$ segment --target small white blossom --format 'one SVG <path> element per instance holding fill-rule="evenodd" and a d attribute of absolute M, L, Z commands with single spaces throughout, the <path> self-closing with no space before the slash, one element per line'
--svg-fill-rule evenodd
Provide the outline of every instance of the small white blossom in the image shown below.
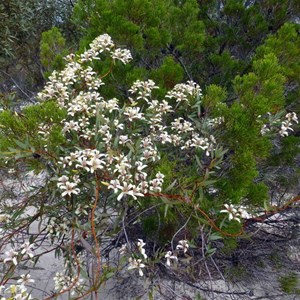
<path fill-rule="evenodd" d="M 117 193 L 118 189 L 118 186 L 120 186 L 120 183 L 118 179 L 114 180 L 111 180 L 109 185 L 108 188 L 109 189 L 113 189 L 114 193 Z"/>
<path fill-rule="evenodd" d="M 104 161 L 99 159 L 95 157 L 93 158 L 89 161 L 88 160 L 88 164 L 90 167 L 90 172 L 93 173 L 98 169 L 103 169 L 105 164 L 105 162 Z"/>
<path fill-rule="evenodd" d="M 128 195 L 134 197 L 133 190 L 132 192 L 133 185 L 131 184 L 127 184 L 129 183 L 125 182 L 124 182 L 122 187 L 122 185 L 118 185 L 117 188 L 121 190 L 121 192 L 117 198 L 118 202 L 119 201 L 125 196 Z"/>
<path fill-rule="evenodd" d="M 236 207 L 231 204 L 225 204 L 225 209 L 220 211 L 222 213 L 227 213 L 229 221 L 234 220 L 238 221 L 239 223 L 241 222 L 241 218 L 246 218 L 244 219 L 251 218 L 251 215 L 246 211 L 245 207 L 241 206 L 240 207 Z"/>
<path fill-rule="evenodd" d="M 142 269 L 143 268 L 145 268 L 145 264 L 144 263 L 143 264 L 141 259 L 137 259 L 133 258 L 130 257 L 129 259 L 129 263 L 128 270 L 137 269 L 138 269 L 139 273 L 140 276 L 142 277 L 144 275 Z"/>
<path fill-rule="evenodd" d="M 125 110 L 124 115 L 126 115 L 128 119 L 128 120 L 132 122 L 132 121 L 141 119 L 143 118 L 143 114 L 139 112 L 140 110 L 140 108 L 138 107 L 127 107 Z"/>
<path fill-rule="evenodd" d="M 28 255 L 31 259 L 34 255 L 34 254 L 32 250 L 32 249 L 34 246 L 34 244 L 30 244 L 29 242 L 25 242 L 22 246 L 21 244 L 21 250 L 22 248 L 21 253 L 23 255 Z"/>
<path fill-rule="evenodd" d="M 129 135 L 120 135 L 119 138 L 119 144 L 126 144 L 126 143 L 131 141 L 128 136 Z"/>
<path fill-rule="evenodd" d="M 128 249 L 127 248 L 127 244 L 123 244 L 119 250 L 119 252 L 122 256 L 123 255 L 126 253 L 127 253 Z"/>
<path fill-rule="evenodd" d="M 145 259 L 147 259 L 147 254 L 146 256 L 145 249 L 143 247 L 146 245 L 143 241 L 142 239 L 138 239 L 137 245 L 140 252 L 144 258 Z"/>
<path fill-rule="evenodd" d="M 185 253 L 188 251 L 189 247 L 188 241 L 186 240 L 180 240 L 178 243 L 178 245 L 176 247 L 177 250 L 181 250 Z"/>
<path fill-rule="evenodd" d="M 176 255 L 173 255 L 171 251 L 168 251 L 165 256 L 166 260 L 167 260 L 166 263 L 168 266 L 171 266 L 171 260 L 178 261 L 178 259 Z"/>
<path fill-rule="evenodd" d="M 122 49 L 118 48 L 112 52 L 112 58 L 118 60 L 119 60 L 125 64 L 126 64 L 132 60 L 132 57 L 130 51 L 127 49 Z"/>
<path fill-rule="evenodd" d="M 10 249 L 10 250 L 5 252 L 6 257 L 7 256 L 4 260 L 4 263 L 11 261 L 12 261 L 14 265 L 17 265 L 18 263 L 17 258 L 18 254 L 19 253 L 14 250 L 14 249 Z"/>
<path fill-rule="evenodd" d="M 79 188 L 76 188 L 77 184 L 76 183 L 66 182 L 65 185 L 60 187 L 62 190 L 66 190 L 62 193 L 62 196 L 67 196 L 65 195 L 71 196 L 73 194 L 79 194 L 80 191 Z"/>
<path fill-rule="evenodd" d="M 25 285 L 29 283 L 32 283 L 36 281 L 33 279 L 31 279 L 31 275 L 29 274 L 23 274 L 19 276 L 22 278 L 18 279 L 17 283 L 19 283 Z"/>

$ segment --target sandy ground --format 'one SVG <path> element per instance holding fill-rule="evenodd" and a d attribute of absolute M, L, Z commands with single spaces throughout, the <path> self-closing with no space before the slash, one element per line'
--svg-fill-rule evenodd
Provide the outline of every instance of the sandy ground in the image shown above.
<path fill-rule="evenodd" d="M 279 285 L 276 270 L 266 267 L 261 274 L 254 278 L 233 284 L 229 284 L 223 280 L 214 280 L 210 282 L 199 278 L 199 282 L 194 282 L 192 286 L 182 283 L 162 278 L 158 278 L 154 281 L 150 282 L 149 278 L 140 278 L 137 273 L 124 270 L 120 275 L 109 280 L 106 283 L 99 291 L 98 299 L 109 300 L 153 299 L 158 300 L 168 299 L 181 300 L 200 300 L 204 299 L 209 300 L 223 300 L 262 299 L 295 300 L 300 298 L 300 296 L 286 294 L 281 291 Z M 34 267 L 20 267 L 18 272 L 22 273 L 30 271 L 31 277 L 36 281 L 27 288 L 32 291 L 32 296 L 36 299 L 44 299 L 50 296 L 55 292 L 53 278 L 56 272 L 63 270 L 63 261 L 56 258 L 53 251 L 43 255 Z M 292 245 L 290 250 L 287 254 L 296 265 L 300 265 L 300 254 L 299 247 Z M 39 219 L 31 225 L 29 233 L 39 233 Z M 48 251 L 52 246 L 46 239 L 39 251 Z M 25 214 L 34 215 L 34 207 L 28 207 Z M 20 188 L 14 181 L 6 183 L 13 185 L 16 189 Z M 56 299 L 71 299 L 67 294 Z M 217 290 L 214 294 L 204 291 L 210 289 Z M 28 185 L 37 184 L 41 184 L 42 178 L 38 182 L 28 183 Z M 88 297 L 84 299 L 92 299 Z"/>

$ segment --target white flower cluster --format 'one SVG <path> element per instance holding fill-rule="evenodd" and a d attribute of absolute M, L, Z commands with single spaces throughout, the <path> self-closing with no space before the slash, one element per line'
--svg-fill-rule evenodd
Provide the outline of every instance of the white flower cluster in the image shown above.
<path fill-rule="evenodd" d="M 96 38 L 90 45 L 90 49 L 86 51 L 82 54 L 77 56 L 73 55 L 68 55 L 66 58 L 67 64 L 64 70 L 59 73 L 55 72 L 49 77 L 50 80 L 46 86 L 44 91 L 38 94 L 38 97 L 42 100 L 55 99 L 62 105 L 72 97 L 72 94 L 70 89 L 76 82 L 80 81 L 88 87 L 88 91 L 92 92 L 98 89 L 103 84 L 102 81 L 88 64 L 94 60 L 98 60 L 100 59 L 99 55 L 104 52 L 109 53 L 113 60 L 118 60 L 126 64 L 132 59 L 130 52 L 128 50 L 116 48 L 110 36 L 105 34 Z"/>
<path fill-rule="evenodd" d="M 244 206 L 240 206 L 238 207 L 231 204 L 225 204 L 225 209 L 220 211 L 220 213 L 227 213 L 229 221 L 234 220 L 239 221 L 237 222 L 241 223 L 241 218 L 243 219 L 247 219 L 252 217 L 251 214 L 249 214 Z"/>
<path fill-rule="evenodd" d="M 167 266 L 171 267 L 171 262 L 177 262 L 178 260 L 178 253 L 182 251 L 185 255 L 189 249 L 189 245 L 187 240 L 180 240 L 177 245 L 176 247 L 176 251 L 173 253 L 172 251 L 168 251 L 165 255 L 166 261 Z"/>
<path fill-rule="evenodd" d="M 261 134 L 264 135 L 272 131 L 277 128 L 279 122 L 280 129 L 278 132 L 281 137 L 285 137 L 289 135 L 289 131 L 295 131 L 292 127 L 294 123 L 298 123 L 298 118 L 295 112 L 291 112 L 286 114 L 284 120 L 280 120 L 280 117 L 274 118 L 275 117 L 270 114 L 272 113 L 268 113 L 269 119 L 270 119 L 269 124 L 264 124 L 261 129 Z M 261 118 L 261 116 L 258 117 Z"/>
<path fill-rule="evenodd" d="M 286 114 L 285 119 L 282 123 L 281 126 L 281 131 L 280 129 L 279 133 L 282 137 L 287 136 L 289 135 L 288 130 L 293 131 L 294 131 L 291 126 L 293 125 L 293 122 L 298 123 L 298 119 L 296 113 L 293 112 L 291 113 Z"/>
<path fill-rule="evenodd" d="M 129 261 L 128 271 L 129 270 L 137 269 L 139 273 L 140 276 L 143 276 L 144 274 L 142 269 L 146 267 L 146 266 L 142 261 L 142 259 L 138 259 L 130 257 L 128 261 Z"/>
<path fill-rule="evenodd" d="M 108 155 L 102 154 L 97 150 L 86 149 L 84 150 L 80 150 L 70 153 L 70 155 L 69 156 L 61 157 L 59 162 L 63 167 L 64 168 L 69 167 L 73 167 L 72 166 L 79 169 L 82 169 L 93 174 L 96 170 L 101 169 L 99 170 L 103 169 L 106 163 L 104 158 Z M 69 178 L 65 177 L 62 177 L 58 180 L 62 183 L 65 182 L 69 182 Z M 73 176 L 73 180 L 74 180 L 76 184 L 80 182 L 79 178 Z M 57 185 L 62 189 L 63 184 L 58 183 L 60 184 Z"/>
<path fill-rule="evenodd" d="M 128 260 L 129 264 L 128 269 L 129 270 L 137 269 L 139 273 L 140 277 L 144 275 L 143 270 L 146 266 L 146 264 L 144 263 L 147 258 L 147 254 L 145 252 L 144 246 L 146 245 L 143 241 L 142 239 L 138 239 L 137 245 L 139 254 L 142 256 L 142 260 L 141 258 L 137 258 L 133 256 L 130 256 Z M 178 261 L 178 257 L 177 256 L 180 251 L 183 251 L 184 254 L 188 251 L 189 247 L 188 241 L 186 240 L 180 240 L 177 245 L 176 248 L 176 252 L 172 254 L 172 251 L 168 251 L 165 255 L 166 261 L 167 266 L 171 266 L 171 261 Z M 125 244 L 119 249 L 120 254 L 124 255 L 124 254 L 128 253 L 127 245 Z"/>
<path fill-rule="evenodd" d="M 211 127 L 215 127 L 224 123 L 224 117 L 216 117 L 218 118 L 208 119 L 208 126 Z"/>
<path fill-rule="evenodd" d="M 138 239 L 138 241 L 136 244 L 138 252 L 135 256 L 133 256 L 133 255 L 129 257 L 128 262 L 129 263 L 128 270 L 132 270 L 137 269 L 139 273 L 140 276 L 143 276 L 144 274 L 142 269 L 146 267 L 145 263 L 144 262 L 148 257 L 146 253 L 146 251 L 144 247 L 146 245 L 142 239 Z M 119 250 L 120 254 L 123 255 L 129 253 L 127 246 L 127 244 L 123 244 L 121 248 Z M 143 258 L 139 258 L 135 257 L 136 256 L 142 257 Z"/>
<path fill-rule="evenodd" d="M 131 88 L 129 90 L 130 93 L 133 94 L 137 93 L 137 100 L 143 99 L 144 100 L 149 104 L 149 98 L 151 98 L 151 94 L 153 89 L 158 89 L 158 86 L 156 86 L 154 81 L 150 80 L 144 81 L 136 80 L 138 81 L 135 81 Z"/>
<path fill-rule="evenodd" d="M 39 129 L 38 134 L 42 135 L 45 139 L 48 137 L 51 130 L 51 125 L 47 124 L 41 123 L 38 128 Z"/>
<path fill-rule="evenodd" d="M 145 259 L 147 259 L 147 257 L 144 247 L 146 245 L 143 241 L 142 239 L 138 239 L 137 245 L 138 247 L 138 249 L 141 254 L 144 258 Z"/>
<path fill-rule="evenodd" d="M 268 124 L 264 124 L 261 129 L 260 131 L 262 136 L 263 135 L 264 135 L 268 133 L 269 131 L 270 133 L 270 126 Z"/>
<path fill-rule="evenodd" d="M 192 81 L 188 81 L 187 84 L 177 84 L 172 90 L 167 93 L 166 98 L 172 98 L 176 99 L 176 102 L 189 102 L 189 100 L 193 97 L 198 97 L 202 96 L 201 90 L 199 85 Z"/>
<path fill-rule="evenodd" d="M 9 214 L 2 214 L 4 213 L 0 214 L 0 223 L 5 223 L 9 222 L 9 221 L 11 217 Z"/>
<path fill-rule="evenodd" d="M 60 292 L 60 291 L 67 290 L 71 285 L 72 287 L 72 289 L 70 291 L 71 295 L 73 296 L 81 290 L 84 280 L 81 278 L 77 279 L 76 277 L 73 277 L 66 275 L 62 272 L 57 272 L 54 278 L 53 278 L 55 286 L 54 288 Z"/>
<path fill-rule="evenodd" d="M 136 253 L 131 254 L 131 255 L 128 260 L 129 263 L 128 270 L 132 270 L 137 269 L 139 273 L 140 277 L 144 275 L 143 269 L 147 267 L 146 266 L 145 261 L 146 261 L 148 257 L 144 248 L 146 244 L 142 239 L 138 239 L 138 241 L 136 244 L 138 252 Z M 171 262 L 177 262 L 178 260 L 178 254 L 181 252 L 186 253 L 189 249 L 189 245 L 187 240 L 180 240 L 177 245 L 174 253 L 171 251 L 167 251 L 164 257 L 166 261 L 167 266 L 171 266 Z M 121 255 L 129 254 L 131 252 L 128 250 L 128 246 L 127 244 L 123 244 L 119 251 Z"/>
<path fill-rule="evenodd" d="M 18 263 L 20 259 L 29 258 L 29 259 L 33 258 L 34 255 L 33 250 L 34 244 L 30 244 L 29 242 L 26 242 L 23 244 L 18 248 L 13 248 L 5 252 L 6 257 L 3 261 L 4 263 L 11 262 L 16 266 Z"/>
<path fill-rule="evenodd" d="M 32 297 L 27 291 L 25 284 L 30 283 L 35 281 L 32 279 L 30 279 L 30 274 L 26 274 L 28 275 L 22 274 L 17 282 L 18 284 L 12 284 L 7 287 L 6 287 L 2 285 L 0 287 L 0 294 L 1 300 L 28 300 L 33 299 Z"/>
<path fill-rule="evenodd" d="M 201 91 L 199 85 L 191 81 L 177 85 L 160 101 L 153 99 L 153 91 L 158 88 L 152 80 L 141 81 L 137 80 L 128 91 L 132 95 L 122 108 L 117 98 L 105 100 L 101 95 L 101 88 L 104 84 L 101 78 L 93 69 L 91 62 L 96 59 L 100 59 L 99 55 L 105 52 L 114 60 L 119 60 L 125 64 L 129 62 L 131 58 L 130 51 L 116 48 L 109 35 L 105 34 L 97 38 L 90 44 L 91 48 L 79 56 L 70 55 L 66 58 L 68 62 L 64 70 L 59 73 L 53 73 L 44 91 L 38 95 L 41 100 L 56 100 L 59 106 L 67 111 L 67 117 L 63 122 L 63 133 L 69 141 L 80 141 L 79 145 L 90 145 L 84 149 L 78 149 L 61 158 L 59 163 L 63 167 L 57 184 L 63 197 L 75 196 L 80 194 L 84 183 L 82 179 L 87 173 L 105 175 L 107 185 L 117 196 L 117 201 L 129 197 L 136 198 L 141 197 L 150 192 L 161 192 L 163 184 L 163 175 L 159 173 L 149 178 L 151 171 L 150 166 L 160 159 L 158 147 L 178 146 L 181 150 L 195 149 L 202 149 L 208 157 L 216 147 L 216 142 L 214 136 L 208 134 L 204 135 L 196 128 L 191 120 L 186 120 L 182 117 L 177 117 L 172 121 L 173 108 L 169 103 L 169 99 L 176 99 L 177 107 L 183 102 L 190 107 L 193 97 L 200 101 Z M 43 124 L 40 124 L 41 133 L 47 131 Z M 74 179 L 74 172 L 79 175 Z"/>
<path fill-rule="evenodd" d="M 50 238 L 59 237 L 63 235 L 67 235 L 69 233 L 70 223 L 69 221 L 65 219 L 62 222 L 61 219 L 59 223 L 56 218 L 50 218 L 49 222 L 46 228 L 47 233 L 48 233 Z"/>

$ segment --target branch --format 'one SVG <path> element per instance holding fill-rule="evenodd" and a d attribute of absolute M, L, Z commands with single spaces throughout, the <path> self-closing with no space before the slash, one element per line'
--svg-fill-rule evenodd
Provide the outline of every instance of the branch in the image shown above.
<path fill-rule="evenodd" d="M 32 98 L 32 96 L 31 96 L 24 91 L 12 77 L 12 76 L 9 75 L 9 74 L 2 70 L 0 70 L 0 72 L 8 77 L 21 92 L 21 93 L 27 97 L 29 102 L 34 103 L 36 102 L 30 98 Z"/>

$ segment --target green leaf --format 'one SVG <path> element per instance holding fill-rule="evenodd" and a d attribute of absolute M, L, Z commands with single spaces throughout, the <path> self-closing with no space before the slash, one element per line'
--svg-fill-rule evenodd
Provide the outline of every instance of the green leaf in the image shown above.
<path fill-rule="evenodd" d="M 215 248 L 210 248 L 210 246 L 208 245 L 206 253 L 207 256 L 211 256 L 215 253 L 217 249 Z"/>
<path fill-rule="evenodd" d="M 168 204 L 165 205 L 164 214 L 164 218 L 166 218 L 169 206 Z"/>
<path fill-rule="evenodd" d="M 201 181 L 201 186 L 208 186 L 213 184 L 218 181 L 216 180 L 206 180 L 202 182 Z"/>
<path fill-rule="evenodd" d="M 175 185 L 177 181 L 177 179 L 175 179 L 165 190 L 165 192 L 169 192 L 168 191 L 172 190 Z"/>
<path fill-rule="evenodd" d="M 208 239 L 209 241 L 213 241 L 221 239 L 222 239 L 224 238 L 217 233 L 214 233 L 210 235 Z"/>
<path fill-rule="evenodd" d="M 153 293 L 154 292 L 150 291 L 149 290 L 148 295 L 149 300 L 154 300 Z"/>
<path fill-rule="evenodd" d="M 203 169 L 203 166 L 199 158 L 197 157 L 199 156 L 195 156 L 196 160 L 197 163 L 200 168 Z"/>
<path fill-rule="evenodd" d="M 24 149 L 28 149 L 27 141 L 26 143 L 23 143 L 17 140 L 15 140 L 15 142 L 20 148 L 26 150 Z"/>

